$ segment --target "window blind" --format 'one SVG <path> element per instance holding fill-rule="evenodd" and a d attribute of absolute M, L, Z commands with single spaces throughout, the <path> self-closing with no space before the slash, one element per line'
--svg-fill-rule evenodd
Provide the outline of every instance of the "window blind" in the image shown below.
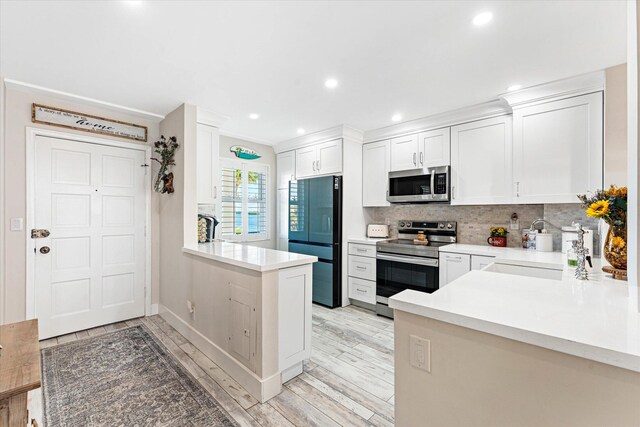
<path fill-rule="evenodd" d="M 268 238 L 268 167 L 263 165 L 235 162 L 231 161 L 222 165 L 221 170 L 221 235 L 225 238 L 236 240 L 256 240 Z"/>

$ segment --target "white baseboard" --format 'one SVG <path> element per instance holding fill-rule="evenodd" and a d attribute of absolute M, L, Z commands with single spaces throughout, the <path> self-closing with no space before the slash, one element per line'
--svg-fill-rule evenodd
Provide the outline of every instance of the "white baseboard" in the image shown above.
<path fill-rule="evenodd" d="M 159 314 L 159 304 L 151 304 L 151 315 L 154 315 Z"/>
<path fill-rule="evenodd" d="M 163 319 L 184 336 L 197 348 L 224 370 L 228 374 L 248 391 L 252 396 L 262 403 L 279 394 L 282 388 L 282 381 L 280 372 L 268 378 L 262 379 L 202 334 L 162 304 L 159 304 L 159 313 Z"/>

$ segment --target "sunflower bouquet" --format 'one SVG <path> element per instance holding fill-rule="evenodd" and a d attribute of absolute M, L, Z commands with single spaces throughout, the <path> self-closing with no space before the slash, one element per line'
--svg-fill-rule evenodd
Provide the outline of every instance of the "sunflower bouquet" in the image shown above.
<path fill-rule="evenodd" d="M 578 196 L 584 207 L 587 216 L 590 217 L 603 220 L 610 226 L 608 235 L 605 242 L 604 253 L 605 258 L 613 267 L 626 270 L 627 260 L 627 247 L 626 243 L 627 239 L 626 229 L 627 217 L 627 187 L 620 187 L 612 186 L 606 190 L 598 190 L 590 197 L 583 195 Z"/>

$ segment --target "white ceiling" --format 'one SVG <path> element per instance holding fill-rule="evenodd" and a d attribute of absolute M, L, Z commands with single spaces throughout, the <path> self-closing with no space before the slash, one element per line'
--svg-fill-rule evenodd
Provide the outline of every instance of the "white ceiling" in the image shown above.
<path fill-rule="evenodd" d="M 164 115 L 185 101 L 231 117 L 223 129 L 265 141 L 277 142 L 297 136 L 299 126 L 311 132 L 344 123 L 365 130 L 391 125 L 391 116 L 399 111 L 405 121 L 489 100 L 516 83 L 529 86 L 625 63 L 626 53 L 626 1 L 402 2 L 207 2 L 161 1 L 123 2 L 3 1 L 0 5 L 0 72 L 4 77 Z M 482 28 L 472 25 L 474 15 L 482 11 L 493 11 L 494 20 Z M 325 89 L 324 80 L 333 76 L 340 82 L 336 90 Z M 260 113 L 259 120 L 249 120 L 249 113 Z"/>

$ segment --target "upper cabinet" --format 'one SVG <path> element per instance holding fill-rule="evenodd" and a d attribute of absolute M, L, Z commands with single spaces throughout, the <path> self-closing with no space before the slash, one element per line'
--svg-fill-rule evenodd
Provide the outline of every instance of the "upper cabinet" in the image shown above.
<path fill-rule="evenodd" d="M 419 149 L 419 157 L 420 167 L 433 167 L 446 166 L 450 165 L 450 128 L 448 127 L 425 132 L 423 132 L 418 135 Z"/>
<path fill-rule="evenodd" d="M 362 148 L 363 162 L 363 166 L 362 170 L 363 176 L 362 202 L 364 207 L 389 206 L 389 203 L 386 198 L 388 193 L 388 174 L 390 167 L 390 141 L 386 140 L 368 144 L 364 144 Z"/>
<path fill-rule="evenodd" d="M 451 204 L 498 204 L 511 203 L 513 182 L 512 177 L 512 119 L 511 115 L 506 115 L 451 127 Z"/>
<path fill-rule="evenodd" d="M 421 167 L 418 164 L 420 151 L 418 134 L 414 134 L 390 139 L 391 160 L 390 171 L 398 171 L 414 169 Z"/>
<path fill-rule="evenodd" d="M 294 150 L 286 152 L 277 155 L 277 189 L 289 189 L 289 181 L 295 180 L 295 166 L 296 154 Z"/>
<path fill-rule="evenodd" d="M 197 203 L 202 204 L 215 205 L 217 200 L 219 181 L 219 132 L 218 128 L 198 123 L 197 126 L 197 184 Z"/>
<path fill-rule="evenodd" d="M 515 196 L 514 203 L 577 203 L 576 196 L 603 187 L 603 106 L 602 91 L 590 94 L 514 109 L 514 142 L 513 147 Z"/>
<path fill-rule="evenodd" d="M 342 140 L 338 139 L 297 149 L 295 151 L 295 173 L 296 179 L 301 179 L 321 175 L 338 174 L 342 172 Z"/>

